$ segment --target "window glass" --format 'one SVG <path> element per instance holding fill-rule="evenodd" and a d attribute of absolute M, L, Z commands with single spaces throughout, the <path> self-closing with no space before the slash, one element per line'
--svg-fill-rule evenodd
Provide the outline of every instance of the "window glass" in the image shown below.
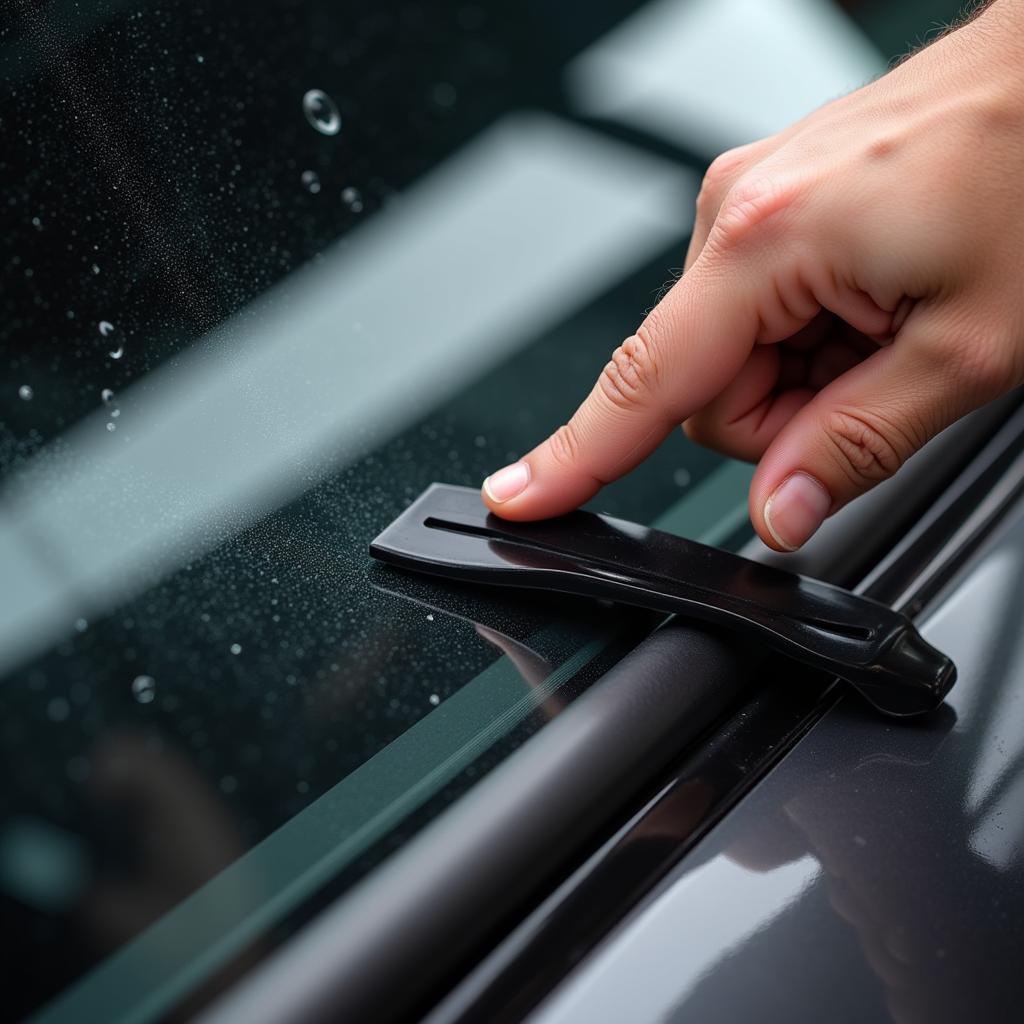
<path fill-rule="evenodd" d="M 0 5 L 0 225 L 5 253 L 0 269 L 0 753 L 7 782 L 0 797 L 0 913 L 7 942 L 9 1012 L 50 1021 L 155 1019 L 231 962 L 244 968 L 323 898 L 340 892 L 561 710 L 654 625 L 589 603 L 492 593 L 423 581 L 370 564 L 367 543 L 433 480 L 473 486 L 557 426 L 681 264 L 701 169 L 721 134 L 693 126 L 687 139 L 601 103 L 580 84 L 630 29 L 634 4 L 319 3 L 282 0 L 197 6 L 177 0 L 26 0 Z M 678 435 L 632 476 L 602 493 L 594 507 L 728 546 L 748 535 L 743 500 L 750 471 L 690 446 Z"/>

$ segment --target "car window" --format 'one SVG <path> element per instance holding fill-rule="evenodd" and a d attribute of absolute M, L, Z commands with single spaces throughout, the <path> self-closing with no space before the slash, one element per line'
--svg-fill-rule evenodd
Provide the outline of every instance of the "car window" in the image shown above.
<path fill-rule="evenodd" d="M 414 579 L 370 564 L 367 543 L 433 480 L 473 486 L 557 426 L 682 263 L 701 167 L 721 143 L 853 85 L 883 65 L 879 51 L 825 0 L 810 23 L 780 8 L 766 23 L 799 56 L 823 47 L 834 59 L 805 61 L 778 105 L 720 94 L 709 122 L 694 81 L 666 73 L 664 40 L 712 39 L 725 23 L 763 25 L 751 4 L 548 5 L 275 2 L 217 4 L 26 1 L 0 10 L 2 276 L 0 332 L 0 727 L 7 782 L 0 800 L 0 897 L 9 951 L 11 1013 L 52 1021 L 154 1019 L 229 964 L 243 969 L 326 899 L 343 890 L 565 707 L 655 623 L 588 603 L 486 592 Z M 733 547 L 749 534 L 743 498 L 751 470 L 688 445 L 680 435 L 592 507 Z M 672 103 L 691 112 L 677 125 L 665 119 Z"/>

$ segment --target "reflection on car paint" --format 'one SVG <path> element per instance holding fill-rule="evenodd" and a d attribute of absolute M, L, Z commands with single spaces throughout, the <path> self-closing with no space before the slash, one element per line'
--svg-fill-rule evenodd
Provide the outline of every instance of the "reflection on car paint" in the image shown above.
<path fill-rule="evenodd" d="M 1024 732 L 1016 726 L 1024 716 L 1024 651 L 1016 641 L 1020 633 L 1024 515 L 1017 519 L 950 587 L 921 630 L 955 656 L 961 675 L 943 710 L 915 724 L 882 726 L 847 699 L 837 706 L 680 865 L 658 899 L 609 941 L 536 1018 L 538 1024 L 617 1019 L 605 1011 L 627 987 L 635 1019 L 726 1021 L 746 1018 L 755 1004 L 760 1020 L 833 1019 L 841 1003 L 846 1020 L 889 1019 L 905 1024 L 967 1020 L 1010 1021 L 1019 1017 L 1016 962 L 1024 933 L 1024 802 L 1016 798 L 1024 786 Z M 805 880 L 794 888 L 783 881 L 796 865 L 808 865 Z"/>

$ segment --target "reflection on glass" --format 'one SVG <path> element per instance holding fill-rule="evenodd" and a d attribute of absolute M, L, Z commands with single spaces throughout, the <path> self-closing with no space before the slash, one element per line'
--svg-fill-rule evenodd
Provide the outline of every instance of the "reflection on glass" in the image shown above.
<path fill-rule="evenodd" d="M 567 63 L 629 10 L 564 11 L 561 33 L 549 32 L 551 13 L 467 5 L 228 3 L 201 12 L 179 0 L 149 6 L 100 0 L 93 4 L 20 4 L 0 27 L 4 272 L 0 298 L 0 349 L 7 369 L 0 398 L 0 744 L 8 783 L 0 800 L 0 895 L 5 933 L 25 937 L 10 953 L 10 1012 L 46 1020 L 150 1020 L 172 1010 L 217 972 L 242 970 L 329 885 L 338 893 L 569 703 L 652 625 L 587 603 L 514 598 L 408 582 L 369 565 L 367 542 L 432 480 L 473 485 L 556 426 L 591 383 L 610 348 L 633 328 L 685 246 L 699 170 L 569 119 L 560 93 Z M 742 494 L 749 474 L 675 439 L 633 477 L 601 494 L 600 510 L 678 530 L 726 544 L 743 531 Z"/>
<path fill-rule="evenodd" d="M 567 68 L 567 87 L 576 106 L 588 115 L 623 120 L 711 158 L 721 151 L 774 134 L 826 102 L 864 84 L 885 69 L 882 56 L 835 3 L 825 0 L 658 0 L 642 8 L 580 56 Z"/>
<path fill-rule="evenodd" d="M 651 626 L 595 607 L 418 588 L 417 604 L 367 558 L 367 542 L 433 479 L 471 485 L 552 428 L 634 323 L 686 241 L 698 171 L 569 121 L 555 110 L 566 57 L 603 28 L 585 20 L 551 53 L 510 74 L 537 34 L 518 12 L 402 5 L 226 4 L 200 14 L 184 2 L 138 7 L 103 0 L 86 8 L 64 3 L 19 6 L 0 28 L 5 246 L 0 328 L 7 383 L 0 395 L 0 730 L 8 784 L 0 801 L 0 897 L 6 934 L 26 936 L 10 956 L 10 1012 L 52 1021 L 148 1019 L 167 1013 L 216 972 L 243 969 L 327 881 L 342 889 L 565 706 Z M 612 509 L 644 520 L 685 495 L 718 464 L 679 441 L 631 483 L 603 497 Z"/>

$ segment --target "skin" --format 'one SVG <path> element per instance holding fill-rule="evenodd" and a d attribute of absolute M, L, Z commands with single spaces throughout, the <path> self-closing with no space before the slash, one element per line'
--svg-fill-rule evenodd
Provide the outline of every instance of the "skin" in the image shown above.
<path fill-rule="evenodd" d="M 1000 0 L 860 90 L 828 104 L 779 134 L 723 154 L 712 163 L 703 182 L 684 274 L 633 334 L 616 349 L 590 394 L 568 422 L 519 461 L 487 477 L 482 497 L 494 513 L 513 520 L 540 519 L 570 511 L 634 467 L 680 424 L 691 439 L 727 455 L 759 463 L 749 493 L 750 520 L 765 543 L 779 551 L 799 548 L 825 518 L 896 471 L 926 441 L 960 417 L 1024 382 L 1024 0 Z"/>

